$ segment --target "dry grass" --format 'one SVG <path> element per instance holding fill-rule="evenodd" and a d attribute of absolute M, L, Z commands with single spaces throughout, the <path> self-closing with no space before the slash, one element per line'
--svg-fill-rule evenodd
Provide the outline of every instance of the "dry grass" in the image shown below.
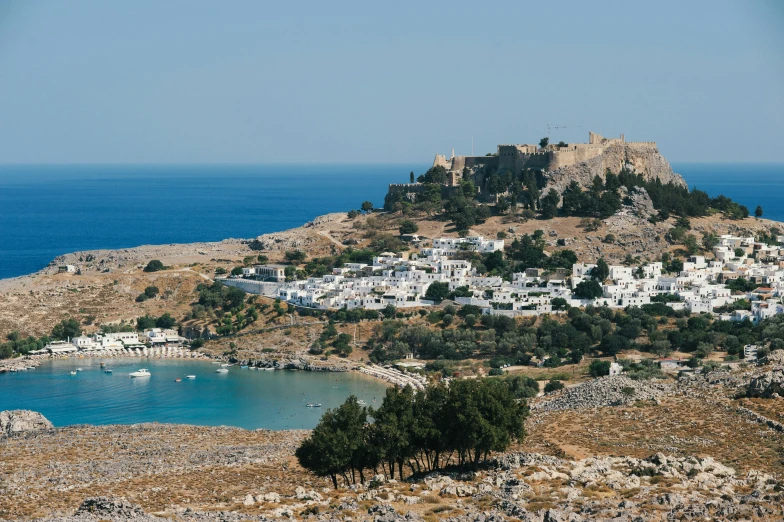
<path fill-rule="evenodd" d="M 522 448 L 528 451 L 580 458 L 594 455 L 647 457 L 657 452 L 679 456 L 711 456 L 723 463 L 734 467 L 740 472 L 755 469 L 778 473 L 784 472 L 784 441 L 780 434 L 738 415 L 732 403 L 719 403 L 687 397 L 672 397 L 664 400 L 661 405 L 648 403 L 627 407 L 610 407 L 537 414 L 530 419 L 527 425 L 528 435 Z"/>

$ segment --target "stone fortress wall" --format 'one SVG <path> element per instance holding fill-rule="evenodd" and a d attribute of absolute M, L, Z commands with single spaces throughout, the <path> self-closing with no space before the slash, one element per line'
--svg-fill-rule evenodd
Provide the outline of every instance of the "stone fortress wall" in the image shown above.
<path fill-rule="evenodd" d="M 495 172 L 501 174 L 505 172 L 520 173 L 523 169 L 542 170 L 550 186 L 561 193 L 572 179 L 587 187 L 596 174 L 603 178 L 607 170 L 617 173 L 626 168 L 641 174 L 647 179 L 660 179 L 663 183 L 672 182 L 686 187 L 683 178 L 673 172 L 668 162 L 660 155 L 656 142 L 627 142 L 623 134 L 616 138 L 607 138 L 597 133 L 589 132 L 588 143 L 571 143 L 560 147 L 556 144 L 549 144 L 543 149 L 534 144 L 507 144 L 497 145 L 497 154 L 489 156 L 455 156 L 453 150 L 451 157 L 436 154 L 433 165 L 445 168 L 449 177 L 444 192 L 459 185 L 465 175 L 481 189 L 487 176 Z M 410 193 L 415 194 L 425 189 L 419 184 L 390 185 L 389 193 Z"/>

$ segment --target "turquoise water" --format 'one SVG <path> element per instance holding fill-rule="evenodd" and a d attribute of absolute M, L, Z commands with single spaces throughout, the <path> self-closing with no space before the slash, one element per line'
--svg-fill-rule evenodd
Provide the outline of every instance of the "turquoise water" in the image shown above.
<path fill-rule="evenodd" d="M 36 369 L 24 372 L 0 374 L 0 410 L 27 409 L 40 412 L 56 426 L 79 424 L 131 424 L 145 422 L 156 422 L 214 426 L 223 425 L 254 429 L 309 429 L 314 427 L 325 410 L 339 406 L 352 393 L 371 405 L 380 403 L 385 389 L 384 384 L 353 372 L 340 373 L 289 371 L 259 371 L 230 367 L 227 374 L 216 374 L 217 365 L 202 361 L 133 358 L 104 360 L 113 374 L 106 374 L 100 367 L 100 358 L 47 361 Z M 152 375 L 145 378 L 129 378 L 128 374 L 140 368 L 148 368 Z M 322 403 L 322 408 L 306 408 L 308 402 Z M 72 376 L 70 371 L 80 367 L 84 370 Z M 197 375 L 195 380 L 184 379 L 189 374 Z"/>

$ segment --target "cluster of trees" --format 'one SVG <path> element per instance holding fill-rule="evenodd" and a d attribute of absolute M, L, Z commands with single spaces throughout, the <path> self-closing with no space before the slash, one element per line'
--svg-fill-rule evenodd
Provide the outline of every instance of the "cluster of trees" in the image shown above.
<path fill-rule="evenodd" d="M 377 473 L 379 469 L 391 478 L 404 478 L 406 471 L 413 473 L 427 472 L 451 465 L 474 468 L 492 452 L 504 451 L 512 442 L 521 440 L 525 437 L 524 422 L 528 412 L 526 404 L 516 399 L 509 385 L 501 379 L 454 380 L 449 386 L 434 385 L 417 394 L 410 388 L 389 388 L 380 407 L 376 409 L 362 407 L 353 395 L 339 408 L 327 411 L 311 434 L 296 451 L 295 455 L 302 466 L 319 476 L 331 478 L 334 487 L 338 488 L 338 477 L 342 477 L 346 485 L 365 481 L 367 472 Z"/>
<path fill-rule="evenodd" d="M 335 325 L 334 321 L 330 320 L 324 328 L 318 340 L 311 345 L 309 352 L 314 355 L 319 355 L 325 352 L 330 345 L 334 349 L 332 352 L 342 357 L 348 356 L 353 350 L 350 344 L 353 340 L 351 335 L 344 333 L 339 333 Z"/>
<path fill-rule="evenodd" d="M 66 340 L 71 338 L 80 336 L 82 332 L 80 323 L 76 319 L 71 318 L 62 320 L 54 326 L 50 335 L 37 338 L 33 336 L 23 337 L 18 331 L 14 330 L 7 334 L 5 343 L 0 343 L 0 359 L 4 359 L 28 354 L 31 351 L 42 349 L 52 340 Z"/>
<path fill-rule="evenodd" d="M 258 320 L 259 310 L 255 305 L 255 296 L 247 297 L 246 292 L 239 288 L 225 285 L 218 280 L 210 284 L 201 284 L 197 287 L 198 297 L 198 303 L 192 306 L 191 316 L 195 318 L 209 317 L 217 322 L 216 331 L 219 335 L 226 335 L 239 331 Z"/>
<path fill-rule="evenodd" d="M 572 181 L 563 194 L 562 214 L 566 216 L 589 216 L 603 219 L 612 216 L 623 206 L 619 192 L 620 184 L 619 177 L 608 171 L 604 181 L 598 176 L 594 178 L 591 187 L 584 192 L 577 181 Z"/>
<path fill-rule="evenodd" d="M 177 324 L 177 320 L 168 313 L 165 313 L 160 316 L 156 317 L 148 315 L 141 316 L 136 319 L 136 326 L 138 330 L 145 330 L 153 328 L 166 328 L 164 329 L 172 328 Z"/>
<path fill-rule="evenodd" d="M 586 354 L 614 356 L 625 350 L 636 349 L 667 357 L 674 349 L 690 353 L 702 359 L 715 350 L 727 351 L 731 357 L 741 356 L 743 345 L 753 344 L 784 348 L 784 316 L 777 316 L 755 325 L 748 321 L 742 322 L 713 321 L 709 315 L 691 315 L 683 310 L 676 311 L 667 304 L 667 296 L 662 296 L 658 302 L 619 311 L 600 306 L 589 306 L 584 309 L 568 308 L 565 321 L 544 317 L 536 328 L 531 321 L 518 322 L 505 316 L 482 315 L 478 307 L 470 305 L 451 310 L 451 314 L 435 312 L 428 315 L 428 319 L 437 314 L 443 325 L 456 324 L 457 328 L 434 329 L 422 324 L 414 325 L 395 320 L 386 320 L 376 326 L 365 348 L 374 362 L 383 362 L 402 358 L 411 351 L 421 358 L 447 361 L 474 358 L 484 358 L 510 364 L 528 364 L 532 358 L 546 359 L 545 366 L 552 367 L 579 362 Z"/>

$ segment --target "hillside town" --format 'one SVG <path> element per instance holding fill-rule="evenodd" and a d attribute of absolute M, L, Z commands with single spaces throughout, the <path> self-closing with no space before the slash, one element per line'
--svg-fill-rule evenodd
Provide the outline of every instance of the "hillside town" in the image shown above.
<path fill-rule="evenodd" d="M 242 276 L 223 280 L 228 285 L 237 286 L 254 293 L 266 293 L 294 305 L 320 309 L 382 309 L 391 305 L 399 309 L 436 305 L 428 296 L 428 289 L 435 283 L 446 284 L 454 301 L 461 305 L 476 305 L 486 314 L 517 316 L 533 316 L 556 313 L 567 307 L 603 306 L 614 308 L 646 305 L 660 300 L 675 310 L 686 310 L 692 313 L 711 313 L 723 320 L 741 321 L 747 318 L 755 323 L 774 315 L 784 313 L 784 248 L 759 242 L 753 237 L 738 237 L 728 234 L 720 236 L 713 250 L 714 260 L 698 254 L 690 257 L 676 270 L 667 272 L 662 261 L 645 263 L 638 266 L 609 265 L 607 275 L 600 280 L 601 294 L 588 299 L 576 290 L 582 282 L 596 279 L 597 264 L 575 263 L 571 269 L 528 268 L 524 272 L 514 273 L 511 281 L 505 281 L 502 277 L 479 274 L 469 261 L 455 258 L 459 252 L 493 253 L 504 251 L 504 239 L 489 240 L 480 236 L 433 239 L 430 246 L 409 255 L 383 253 L 374 257 L 371 264 L 348 263 L 325 276 L 296 281 L 280 282 L 283 269 L 261 265 L 247 269 Z M 749 307 L 731 306 L 741 300 L 748 301 Z"/>

